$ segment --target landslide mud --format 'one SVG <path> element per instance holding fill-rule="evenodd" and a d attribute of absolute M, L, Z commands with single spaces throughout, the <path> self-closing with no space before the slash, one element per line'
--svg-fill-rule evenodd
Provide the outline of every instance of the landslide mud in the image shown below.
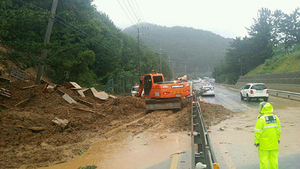
<path fill-rule="evenodd" d="M 93 104 L 92 108 L 79 103 L 75 104 L 70 104 L 65 101 L 59 93 L 53 92 L 45 91 L 43 85 L 23 89 L 23 87 L 28 87 L 34 85 L 34 77 L 22 81 L 16 80 L 8 84 L 2 84 L 0 86 L 10 90 L 12 97 L 10 98 L 0 97 L 0 164 L 0 168 L 35 168 L 53 166 L 64 163 L 83 156 L 93 144 L 97 144 L 100 141 L 106 141 L 113 140 L 113 142 L 123 139 L 117 138 L 118 135 L 127 135 L 127 139 L 131 139 L 147 132 L 149 136 L 157 137 L 162 140 L 168 138 L 168 134 L 182 132 L 186 132 L 190 130 L 190 122 L 191 102 L 185 98 L 184 103 L 184 108 L 180 111 L 175 112 L 170 110 L 162 111 L 155 111 L 146 115 L 144 101 L 145 99 L 128 96 L 127 97 L 117 96 L 117 99 L 110 98 L 106 101 L 102 101 L 91 96 L 80 98 Z M 221 113 L 225 110 L 222 106 L 217 109 L 204 111 L 207 124 L 213 124 L 218 123 L 228 113 Z M 69 120 L 69 123 L 64 129 L 51 121 L 56 117 Z M 61 86 L 59 89 L 70 95 L 75 100 L 80 97 L 76 91 Z M 105 156 L 105 151 L 99 151 L 102 155 Z M 42 129 L 40 130 L 32 130 L 32 127 Z M 167 133 L 158 136 L 157 133 Z M 210 105 L 206 107 L 202 109 L 209 109 Z"/>

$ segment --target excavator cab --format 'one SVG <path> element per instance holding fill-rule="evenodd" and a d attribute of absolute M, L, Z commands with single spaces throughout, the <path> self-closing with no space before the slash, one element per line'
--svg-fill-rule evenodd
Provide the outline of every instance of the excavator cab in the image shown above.
<path fill-rule="evenodd" d="M 144 77 L 144 95 L 149 96 L 153 85 L 155 85 L 152 83 L 158 84 L 156 83 L 163 82 L 164 79 L 162 74 L 150 74 L 145 76 Z"/>

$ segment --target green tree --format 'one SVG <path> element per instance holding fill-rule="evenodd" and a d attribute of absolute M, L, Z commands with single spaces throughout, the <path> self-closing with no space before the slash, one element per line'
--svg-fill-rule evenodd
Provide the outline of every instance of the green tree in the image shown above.
<path fill-rule="evenodd" d="M 272 34 L 273 30 L 273 20 L 271 16 L 271 14 L 272 14 L 270 10 L 266 8 L 262 8 L 262 9 L 258 11 L 258 15 L 257 19 L 254 19 L 254 24 L 248 29 L 248 33 L 253 42 L 253 49 L 252 47 L 253 53 L 252 57 L 253 59 L 253 67 L 255 67 L 259 65 L 260 64 L 264 63 L 265 59 L 271 58 L 273 56 L 272 45 L 273 47 L 272 39 L 274 39 L 274 35 Z"/>
<path fill-rule="evenodd" d="M 299 44 L 300 42 L 300 8 L 298 7 L 289 15 L 285 14 L 285 18 L 281 27 L 282 33 L 285 35 L 283 39 L 284 41 L 284 43 L 287 49 L 292 47 L 296 44 Z"/>

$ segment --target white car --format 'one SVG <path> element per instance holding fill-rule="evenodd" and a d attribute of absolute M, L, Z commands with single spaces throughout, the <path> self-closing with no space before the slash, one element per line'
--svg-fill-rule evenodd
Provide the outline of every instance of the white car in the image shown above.
<path fill-rule="evenodd" d="M 139 88 L 139 86 L 133 86 L 131 90 L 131 95 L 133 96 L 137 96 Z"/>
<path fill-rule="evenodd" d="M 202 96 L 209 96 L 207 95 L 215 96 L 214 87 L 210 85 L 206 85 L 201 87 Z"/>
<path fill-rule="evenodd" d="M 268 100 L 269 95 L 268 90 L 265 84 L 261 83 L 247 83 L 246 86 L 241 89 L 240 96 L 241 100 L 245 100 L 243 99 L 246 98 L 248 102 L 254 99 L 259 100 L 257 99 L 262 99 L 267 102 Z"/>

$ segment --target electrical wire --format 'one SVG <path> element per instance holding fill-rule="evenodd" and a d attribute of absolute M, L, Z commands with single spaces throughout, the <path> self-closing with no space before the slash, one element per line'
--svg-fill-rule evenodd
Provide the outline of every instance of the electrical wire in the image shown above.
<path fill-rule="evenodd" d="M 127 0 L 127 4 L 128 2 L 130 9 L 131 7 L 132 12 L 136 19 L 139 24 L 139 22 L 140 18 L 136 15 L 135 11 L 131 5 L 132 4 L 128 1 L 130 0 Z M 124 0 L 123 1 L 124 3 Z"/>
<path fill-rule="evenodd" d="M 127 10 L 131 16 L 134 21 L 134 23 L 137 23 L 139 21 L 136 21 L 129 9 L 124 1 L 124 0 L 123 1 L 123 2 Z"/>
<path fill-rule="evenodd" d="M 136 0 L 135 1 L 135 3 L 137 7 L 138 11 L 140 14 L 141 18 L 144 23 L 146 23 L 146 22 L 141 12 L 137 2 L 136 1 Z M 147 25 L 146 24 L 146 26 L 147 26 Z"/>
<path fill-rule="evenodd" d="M 131 1 L 132 5 L 132 9 L 134 12 L 135 13 L 136 13 L 137 18 L 138 16 L 139 22 L 138 23 L 143 27 L 141 28 L 145 28 L 145 23 L 144 25 L 142 18 L 139 13 L 134 3 Z M 140 22 L 141 20 L 142 22 Z"/>
<path fill-rule="evenodd" d="M 127 17 L 133 25 L 134 26 L 137 28 L 135 25 L 135 24 L 130 18 L 125 10 L 119 1 L 120 0 L 117 0 L 123 11 L 126 15 Z"/>

